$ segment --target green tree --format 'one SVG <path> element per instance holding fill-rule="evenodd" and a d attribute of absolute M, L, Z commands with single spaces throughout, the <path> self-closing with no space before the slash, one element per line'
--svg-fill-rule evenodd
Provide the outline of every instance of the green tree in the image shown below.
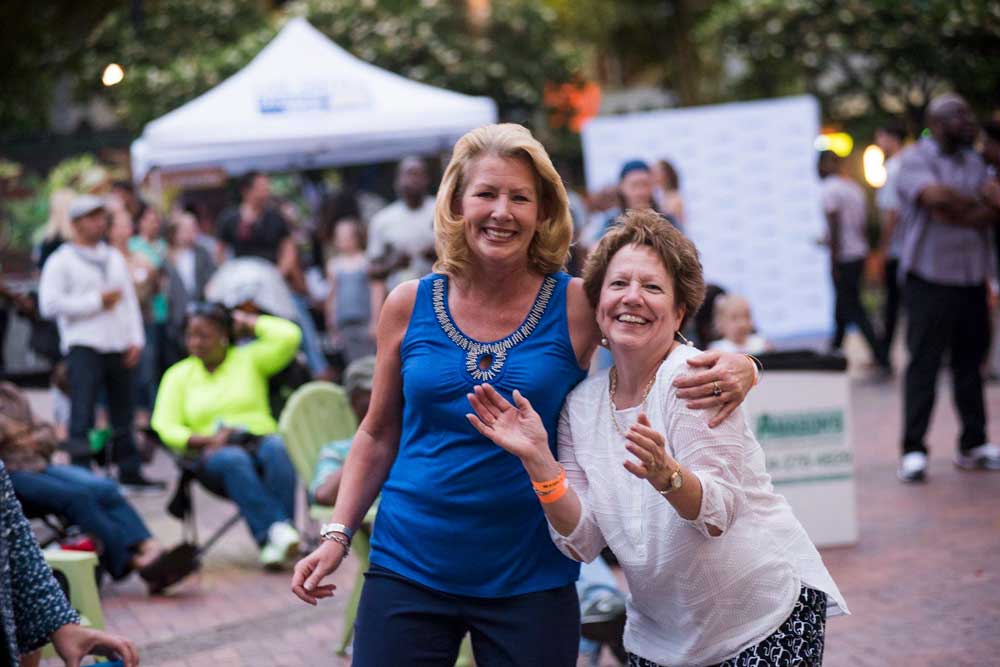
<path fill-rule="evenodd" d="M 620 0 L 614 3 L 603 0 L 546 0 L 558 13 L 565 35 L 587 45 L 594 76 L 612 87 L 645 83 L 671 90 L 685 106 L 704 102 L 703 67 L 701 54 L 694 40 L 695 27 L 704 19 L 711 4 L 708 0 Z"/>
<path fill-rule="evenodd" d="M 926 104 L 935 93 L 951 89 L 965 96 L 976 107 L 985 110 L 996 104 L 1000 79 L 1000 6 L 995 0 L 726 0 L 716 4 L 698 31 L 698 42 L 722 47 L 702 52 L 721 74 L 715 94 L 716 98 L 743 99 L 809 92 L 820 98 L 826 118 L 847 123 L 887 116 L 903 116 L 914 130 L 919 129 Z"/>
<path fill-rule="evenodd" d="M 88 76 L 81 68 L 80 57 L 88 47 L 87 36 L 106 13 L 121 4 L 118 0 L 95 0 L 84 2 L 69 0 L 54 0 L 39 3 L 28 0 L 8 0 L 0 4 L 0 84 L 0 133 L 7 135 L 25 134 L 47 129 L 49 120 L 49 109 L 54 89 L 60 77 L 78 78 Z"/>
<path fill-rule="evenodd" d="M 569 81 L 578 65 L 574 48 L 557 39 L 556 13 L 529 0 L 494 3 L 488 22 L 479 27 L 469 24 L 464 3 L 457 0 L 423 0 L 419 3 L 394 0 L 301 0 L 286 4 L 280 12 L 265 13 L 259 2 L 180 0 L 161 0 L 149 3 L 141 28 L 136 30 L 127 9 L 121 8 L 107 15 L 92 34 L 93 47 L 86 57 L 91 71 L 112 60 L 126 67 L 126 80 L 103 94 L 113 101 L 126 125 L 134 130 L 211 88 L 246 65 L 275 34 L 288 16 L 301 15 L 345 49 L 367 62 L 422 82 L 470 94 L 487 95 L 496 101 L 504 118 L 525 121 L 541 108 L 544 83 Z"/>

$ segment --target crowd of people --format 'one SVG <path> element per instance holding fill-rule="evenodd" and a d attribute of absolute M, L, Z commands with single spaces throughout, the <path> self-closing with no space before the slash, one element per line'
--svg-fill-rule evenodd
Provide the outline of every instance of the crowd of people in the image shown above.
<path fill-rule="evenodd" d="M 754 355 L 773 349 L 756 328 L 748 299 L 724 286 L 706 286 L 697 250 L 684 231 L 702 222 L 685 215 L 678 170 L 666 160 L 625 162 L 615 188 L 585 197 L 569 193 L 543 146 L 522 126 L 506 124 L 473 129 L 457 143 L 434 197 L 428 163 L 409 156 L 396 165 L 396 202 L 379 209 L 351 189 L 315 192 L 312 216 L 273 195 L 267 174 L 251 172 L 239 182 L 239 201 L 212 220 L 183 200 L 164 216 L 123 182 L 105 196 L 55 192 L 50 225 L 38 252 L 40 279 L 36 304 L 9 295 L 38 321 L 38 340 L 57 363 L 53 419 L 35 416 L 17 387 L 0 384 L 0 478 L 30 514 L 59 514 L 98 539 L 101 567 L 117 580 L 136 572 L 156 594 L 186 576 L 163 565 L 164 548 L 132 507 L 126 493 L 163 491 L 142 469 L 160 443 L 207 488 L 237 505 L 269 569 L 295 559 L 302 541 L 295 522 L 296 474 L 276 425 L 285 391 L 307 377 L 343 382 L 360 425 L 354 438 L 325 444 L 309 488 L 310 499 L 333 508 L 318 548 L 296 563 L 291 590 L 310 605 L 334 594 L 324 579 L 342 564 L 365 514 L 380 497 L 355 635 L 354 665 L 452 664 L 467 632 L 479 663 L 575 665 L 580 645 L 579 565 L 610 549 L 630 586 L 624 642 L 629 666 L 821 664 L 827 616 L 848 612 L 846 603 L 788 504 L 773 490 L 762 453 L 740 407 L 763 371 Z M 939 366 L 949 358 L 962 428 L 956 466 L 1000 470 L 1000 449 L 986 442 L 982 371 L 990 340 L 988 296 L 997 279 L 991 231 L 1000 221 L 997 137 L 991 126 L 981 155 L 972 148 L 979 128 L 963 99 L 946 94 L 928 106 L 929 135 L 909 144 L 901 128 L 887 124 L 875 137 L 887 156 L 888 182 L 875 199 L 882 227 L 878 256 L 887 296 L 879 335 L 859 295 L 870 261 L 867 196 L 832 153 L 818 159 L 836 310 L 831 349 L 840 349 L 848 324 L 857 325 L 881 374 L 891 375 L 891 343 L 900 307 L 906 315 L 905 421 L 899 477 L 908 483 L 926 479 L 926 430 Z M 43 634 L 66 656 L 100 645 L 134 665 L 134 647 L 115 636 L 59 630 L 76 619 L 55 592 L 46 592 L 53 623 L 20 642 L 26 612 L 2 608 L 10 657 L 36 648 Z M 214 271 L 250 257 L 279 274 L 290 310 L 277 317 L 250 287 L 213 302 L 205 299 Z M 17 526 L 18 547 L 38 560 L 5 500 L 4 523 Z"/>

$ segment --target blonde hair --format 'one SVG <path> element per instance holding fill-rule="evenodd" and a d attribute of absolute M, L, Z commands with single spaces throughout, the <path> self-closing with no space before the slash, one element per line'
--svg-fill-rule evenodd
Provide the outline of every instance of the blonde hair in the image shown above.
<path fill-rule="evenodd" d="M 467 133 L 456 143 L 452 158 L 444 174 L 436 199 L 434 222 L 438 259 L 434 265 L 435 272 L 459 276 L 466 272 L 472 260 L 465 234 L 465 218 L 457 212 L 463 191 L 466 186 L 470 167 L 476 160 L 487 155 L 505 158 L 524 159 L 530 164 L 535 175 L 539 201 L 539 223 L 528 249 L 528 268 L 544 275 L 564 268 L 573 233 L 567 195 L 561 179 L 543 146 L 521 125 L 508 123 L 483 126 Z"/>
<path fill-rule="evenodd" d="M 705 288 L 702 268 L 697 250 L 693 243 L 658 213 L 651 209 L 631 209 L 617 218 L 615 223 L 589 255 L 583 272 L 584 290 L 592 306 L 597 307 L 608 267 L 615 254 L 628 245 L 648 246 L 658 256 L 674 284 L 674 301 L 676 305 L 685 307 L 681 327 L 696 313 L 704 300 Z"/>
<path fill-rule="evenodd" d="M 44 239 L 54 239 L 60 235 L 64 240 L 72 240 L 74 236 L 74 231 L 69 211 L 76 194 L 73 190 L 66 188 L 61 188 L 52 192 L 49 199 L 49 216 L 44 229 Z"/>

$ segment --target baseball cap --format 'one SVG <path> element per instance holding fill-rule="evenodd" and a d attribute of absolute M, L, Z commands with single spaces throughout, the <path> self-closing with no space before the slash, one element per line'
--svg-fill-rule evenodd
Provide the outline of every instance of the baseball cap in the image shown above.
<path fill-rule="evenodd" d="M 369 355 L 357 359 L 349 364 L 345 370 L 344 379 L 344 386 L 346 391 L 350 393 L 357 389 L 366 390 L 370 391 L 372 388 L 372 384 L 375 367 L 375 356 Z"/>
<path fill-rule="evenodd" d="M 105 208 L 105 202 L 102 198 L 92 195 L 85 194 L 81 195 L 77 195 L 72 201 L 69 208 L 69 214 L 72 221 L 98 210 Z"/>

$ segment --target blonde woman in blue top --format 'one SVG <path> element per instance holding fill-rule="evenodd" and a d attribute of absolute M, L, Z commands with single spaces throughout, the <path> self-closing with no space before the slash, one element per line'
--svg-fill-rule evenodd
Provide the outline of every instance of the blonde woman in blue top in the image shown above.
<path fill-rule="evenodd" d="M 469 631 L 478 664 L 576 665 L 580 614 L 574 586 L 579 567 L 553 547 L 537 498 L 517 459 L 492 445 L 466 421 L 467 396 L 476 385 L 487 381 L 508 397 L 516 386 L 530 399 L 554 438 L 556 421 L 566 395 L 582 378 L 600 337 L 581 281 L 561 272 L 573 232 L 565 190 L 543 147 L 522 126 L 506 124 L 473 129 L 458 142 L 436 199 L 435 224 L 439 257 L 434 274 L 399 285 L 388 297 L 378 321 L 378 352 L 371 407 L 351 446 L 331 524 L 323 526 L 324 543 L 297 565 L 291 588 L 310 605 L 333 594 L 333 586 L 321 583 L 346 557 L 351 535 L 380 490 L 383 494 L 373 534 L 371 562 L 357 618 L 353 665 L 453 665 L 462 636 Z M 730 414 L 755 380 L 752 363 L 740 355 L 711 355 L 695 362 L 709 368 L 693 375 L 685 394 L 702 407 L 721 407 L 718 419 Z"/>

